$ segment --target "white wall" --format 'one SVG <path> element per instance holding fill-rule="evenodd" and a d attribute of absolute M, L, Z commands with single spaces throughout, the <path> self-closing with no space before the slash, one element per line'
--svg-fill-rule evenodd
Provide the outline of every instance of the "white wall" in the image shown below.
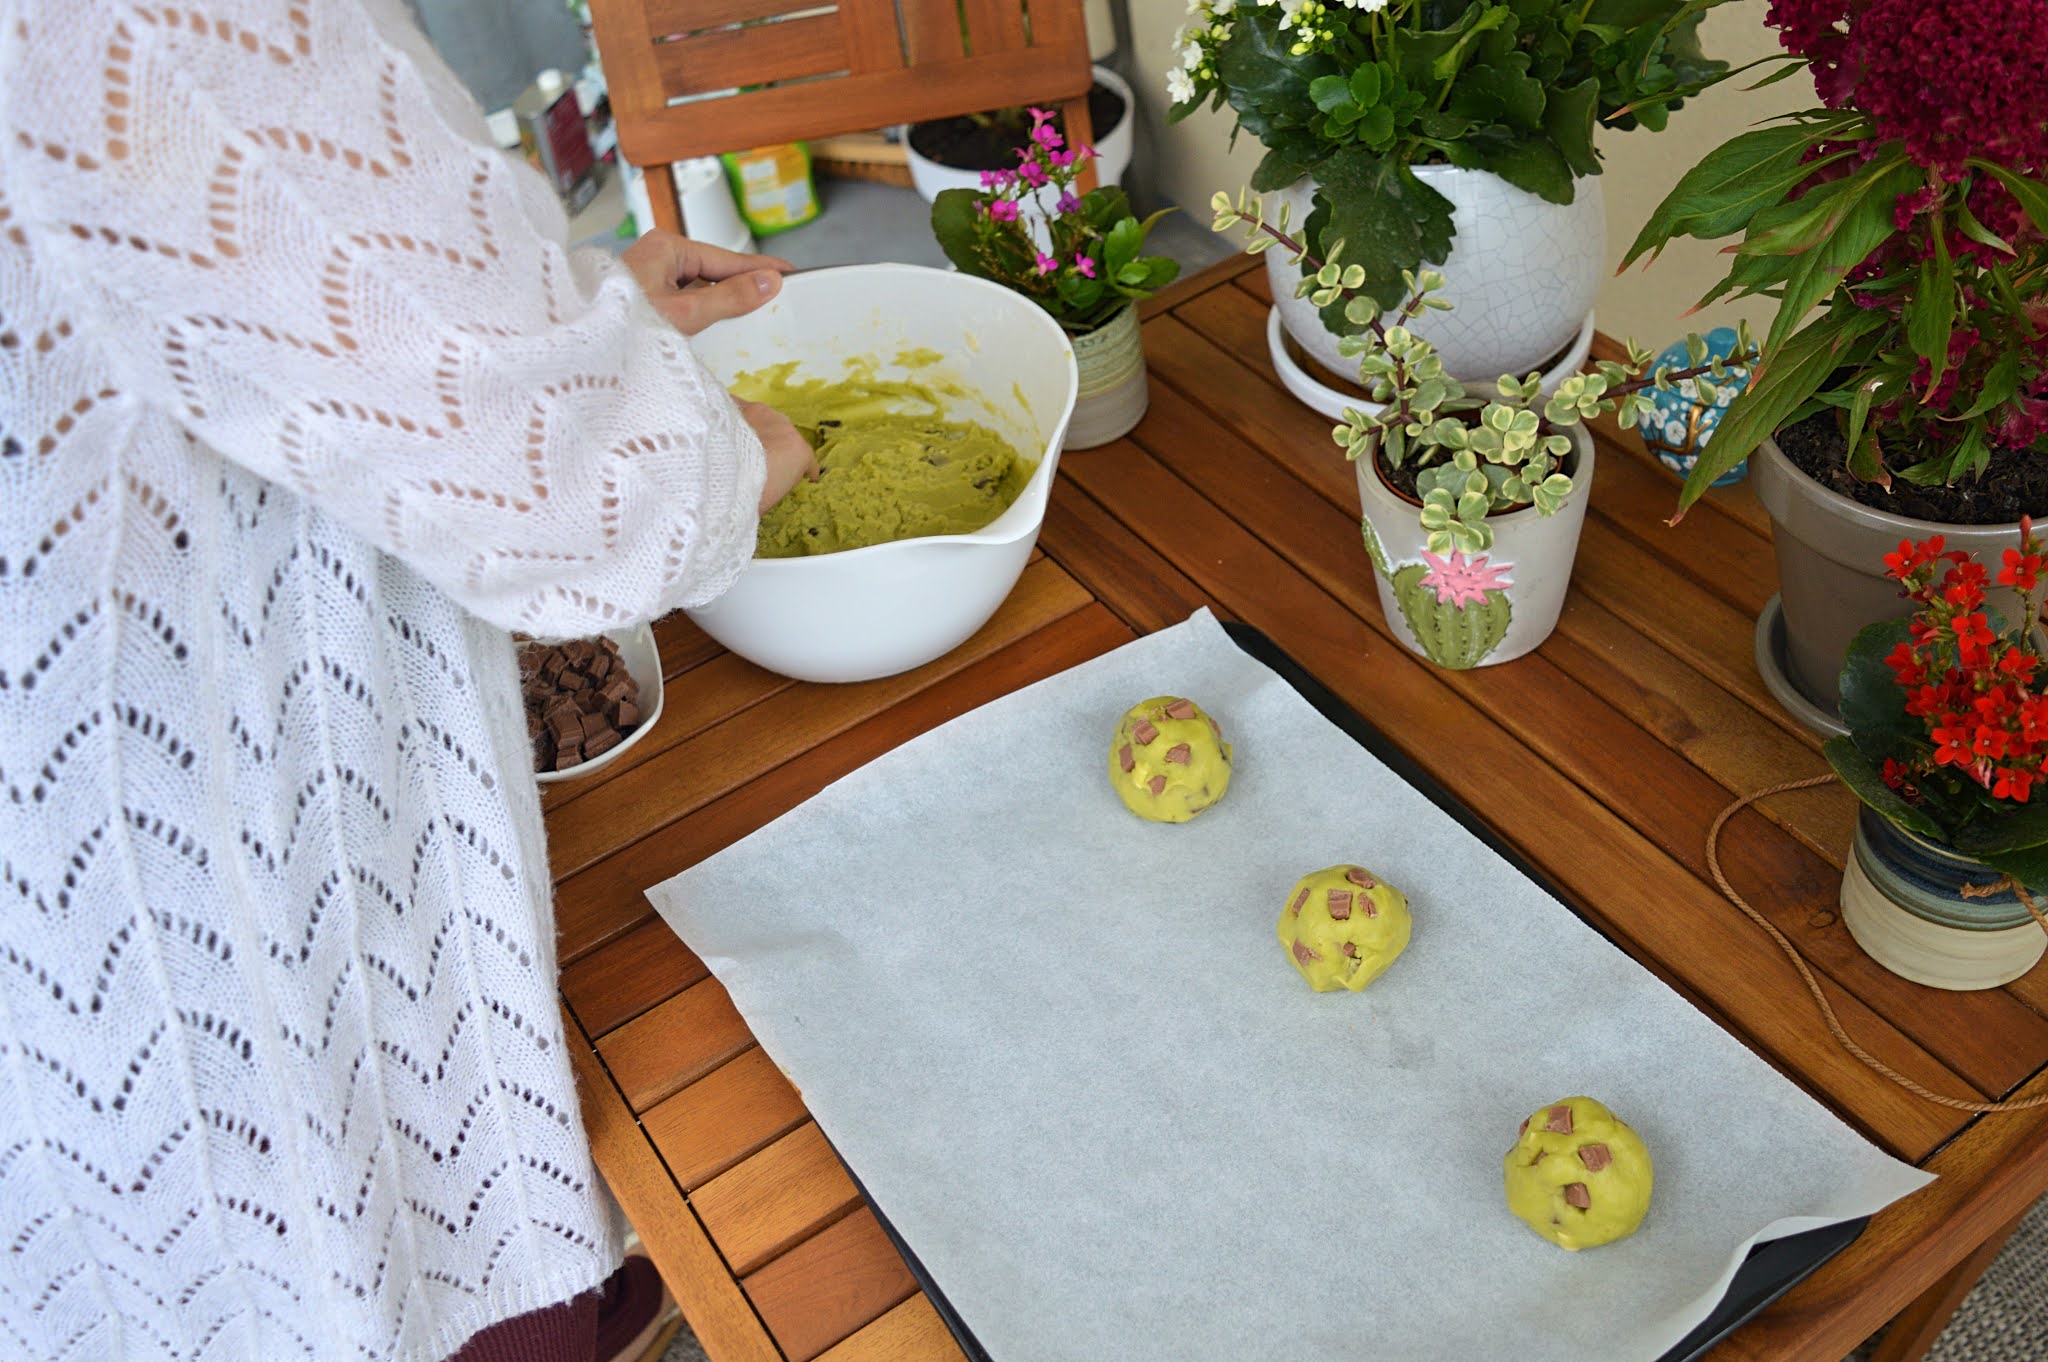
<path fill-rule="evenodd" d="M 1751 123 L 1816 102 L 1810 80 L 1803 75 L 1755 92 L 1744 92 L 1762 71 L 1723 84 L 1680 109 L 1664 132 L 1601 132 L 1609 262 L 1617 264 L 1657 202 L 1702 155 Z M 1229 147 L 1232 118 L 1227 107 L 1219 113 L 1199 112 L 1177 126 L 1165 125 L 1164 73 L 1172 63 L 1172 36 L 1186 16 L 1181 0 L 1130 0 L 1139 94 L 1157 158 L 1152 179 L 1164 195 L 1201 219 L 1215 190 L 1234 191 L 1248 179 L 1264 150 L 1246 134 Z M 1616 338 L 1632 336 L 1655 349 L 1693 329 L 1705 330 L 1746 315 L 1755 326 L 1769 323 L 1771 300 L 1724 301 L 1694 318 L 1682 316 L 1724 271 L 1725 259 L 1714 244 L 1686 241 L 1674 244 L 1654 265 L 1608 280 L 1597 301 L 1598 326 Z M 1707 52 L 1737 66 L 1778 50 L 1775 33 L 1764 27 L 1761 0 L 1749 0 L 1709 12 L 1702 30 Z"/>

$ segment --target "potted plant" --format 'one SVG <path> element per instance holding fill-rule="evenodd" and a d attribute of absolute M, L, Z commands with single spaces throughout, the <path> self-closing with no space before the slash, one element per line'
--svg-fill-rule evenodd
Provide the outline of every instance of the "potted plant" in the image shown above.
<path fill-rule="evenodd" d="M 979 190 L 949 189 L 938 194 L 931 217 L 934 234 L 949 260 L 961 271 L 999 283 L 1032 299 L 1062 325 L 1073 341 L 1080 391 L 1063 448 L 1084 449 L 1107 443 L 1132 429 L 1148 407 L 1149 393 L 1135 303 L 1175 279 L 1179 266 L 1171 258 L 1141 255 L 1146 237 L 1165 210 L 1142 220 L 1133 216 L 1122 189 L 1104 185 L 1078 196 L 1072 188 L 1094 149 L 1068 146 L 1046 110 L 1031 108 L 1029 137 L 1013 169 L 983 172 Z"/>
<path fill-rule="evenodd" d="M 1771 611 L 1759 625 L 1758 661 L 1774 688 L 1817 726 L 1831 726 L 1842 656 L 1863 626 L 1910 609 L 1877 567 L 1890 545 L 1944 533 L 1950 547 L 1984 554 L 2012 540 L 2021 515 L 2048 513 L 2048 158 L 2048 131 L 2039 110 L 2040 53 L 2048 42 L 2048 0 L 1989 5 L 1939 0 L 1776 0 L 1769 14 L 1794 64 L 1810 66 L 1824 107 L 1736 136 L 1681 179 L 1627 254 L 1631 262 L 1680 235 L 1709 239 L 1741 232 L 1728 274 L 1702 301 L 1764 294 L 1781 300 L 1750 387 L 1731 404 L 1679 497 L 1680 515 L 1716 476 L 1754 452 L 1758 493 L 1771 513 L 1782 600 L 1783 657 L 1768 636 L 1777 623 Z"/>
<path fill-rule="evenodd" d="M 1404 275 L 1405 299 L 1390 316 L 1364 288 L 1365 268 L 1337 257 L 1319 261 L 1288 231 L 1285 208 L 1268 224 L 1256 194 L 1246 188 L 1235 204 L 1223 193 L 1211 203 L 1218 232 L 1244 225 L 1251 253 L 1286 247 L 1303 295 L 1316 309 L 1338 306 L 1362 331 L 1339 342 L 1375 405 L 1347 411 L 1332 435 L 1356 466 L 1366 542 L 1385 615 L 1400 641 L 1442 667 L 1457 669 L 1506 662 L 1535 649 L 1555 628 L 1572 568 L 1596 457 L 1584 423 L 1612 412 L 1631 425 L 1649 405 L 1649 395 L 1690 379 L 1709 402 L 1732 368 L 1697 336 L 1688 339 L 1689 367 L 1650 366 L 1650 355 L 1631 344 L 1627 362 L 1602 361 L 1544 394 L 1538 373 L 1499 376 L 1492 399 L 1470 396 L 1414 323 L 1451 305 L 1437 297 L 1445 278 L 1435 271 Z M 1747 335 L 1741 335 L 1737 355 L 1752 353 Z"/>
<path fill-rule="evenodd" d="M 1849 732 L 1825 743 L 1826 758 L 1863 803 L 1841 894 L 1844 922 L 1869 955 L 1905 978 L 1945 989 L 1993 988 L 2029 971 L 2048 946 L 2048 926 L 2026 896 L 2048 888 L 2048 676 L 2038 632 L 2027 629 L 2043 598 L 2044 545 L 2023 516 L 1994 576 L 1970 554 L 1946 548 L 1943 536 L 1902 542 L 1882 559 L 1884 574 L 1910 601 L 1912 617 L 1880 621 L 1858 633 L 1840 675 L 1841 712 Z M 2010 591 L 2021 607 L 2009 627 L 1986 602 L 1992 581 Z"/>
<path fill-rule="evenodd" d="M 1345 259 L 1365 272 L 1360 291 L 1389 312 L 1403 301 L 1403 275 L 1439 265 L 1458 309 L 1429 317 L 1425 331 L 1450 374 L 1470 382 L 1545 367 L 1581 333 L 1590 341 L 1590 311 L 1606 264 L 1593 123 L 1662 128 L 1672 107 L 1725 70 L 1702 55 L 1696 35 L 1700 14 L 1720 0 L 1516 0 L 1515 4 L 1429 0 L 1198 0 L 1168 80 L 1172 120 L 1225 103 L 1268 150 L 1250 183 L 1288 204 L 1314 257 L 1328 259 L 1343 241 Z M 1286 333 L 1311 356 L 1340 374 L 1348 367 L 1335 342 L 1363 328 L 1335 304 L 1317 311 L 1296 298 L 1293 278 L 1275 256 L 1267 264 Z"/>
<path fill-rule="evenodd" d="M 913 185 L 929 203 L 945 188 L 976 188 L 981 172 L 1009 169 L 1030 140 L 1029 109 L 1010 107 L 905 125 L 901 137 Z M 1132 158 L 1134 142 L 1131 88 L 1116 72 L 1100 65 L 1093 67 L 1093 84 L 1087 96 L 1097 175 L 1101 185 L 1118 185 Z M 1064 121 L 1056 112 L 1054 126 L 1065 137 Z"/>

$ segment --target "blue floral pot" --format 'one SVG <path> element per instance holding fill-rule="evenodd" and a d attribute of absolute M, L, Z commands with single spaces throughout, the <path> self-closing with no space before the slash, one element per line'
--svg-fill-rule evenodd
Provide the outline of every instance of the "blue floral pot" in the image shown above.
<path fill-rule="evenodd" d="M 1899 827 L 1866 807 L 1861 808 L 1841 894 L 1844 922 L 1860 946 L 1883 966 L 1910 980 L 1938 988 L 1964 990 L 1998 987 L 2030 971 L 2048 948 L 2048 937 L 2010 887 L 1967 898 L 1962 889 L 1985 890 L 2006 880 L 2002 872 Z"/>

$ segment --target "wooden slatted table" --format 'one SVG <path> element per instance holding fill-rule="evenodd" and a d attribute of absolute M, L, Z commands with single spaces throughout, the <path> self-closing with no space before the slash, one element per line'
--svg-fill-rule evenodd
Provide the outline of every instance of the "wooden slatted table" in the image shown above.
<path fill-rule="evenodd" d="M 1732 794 L 1825 770 L 1815 743 L 1768 698 L 1750 660 L 1752 622 L 1774 587 L 1766 520 L 1745 488 L 1716 493 L 1676 529 L 1666 527 L 1676 484 L 1610 429 L 1560 629 L 1534 656 L 1465 674 L 1433 669 L 1391 640 L 1359 533 L 1354 474 L 1329 439 L 1328 424 L 1284 395 L 1266 358 L 1264 274 L 1237 260 L 1182 282 L 1146 309 L 1153 406 L 1130 439 L 1064 457 L 1038 552 L 998 616 L 954 654 L 905 676 L 840 688 L 789 682 L 722 651 L 679 616 L 657 626 L 670 689 L 661 728 L 601 775 L 547 793 L 565 1008 L 595 1154 L 714 1362 L 945 1362 L 960 1355 L 789 1085 L 758 1048 L 721 987 L 653 914 L 641 891 L 715 852 L 892 747 L 971 708 L 1208 607 L 1261 628 L 1503 833 L 1642 963 L 1879 1145 L 1942 1176 L 1878 1218 L 1855 1246 L 1714 1352 L 1716 1362 L 1836 1362 L 1895 1313 L 1911 1308 L 1898 1336 L 1932 1337 L 2001 1234 L 2048 1185 L 2048 1111 L 1974 1119 L 1905 1094 L 1834 1047 L 1788 962 L 1706 879 L 1704 832 Z M 1867 960 L 1839 922 L 1836 898 L 1854 805 L 1832 787 L 1785 797 L 1732 821 L 1723 848 L 1731 879 L 1793 939 L 1858 1042 L 1927 1085 L 1962 1097 L 2048 1094 L 2048 967 L 2000 990 L 1954 995 L 1906 983 Z"/>

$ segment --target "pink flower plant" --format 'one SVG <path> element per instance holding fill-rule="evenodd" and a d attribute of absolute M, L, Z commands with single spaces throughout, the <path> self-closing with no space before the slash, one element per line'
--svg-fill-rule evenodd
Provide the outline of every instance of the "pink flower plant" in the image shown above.
<path fill-rule="evenodd" d="M 1110 186 L 1079 193 L 1075 184 L 1095 155 L 1092 147 L 1069 145 L 1047 109 L 1030 109 L 1030 129 L 1015 168 L 980 172 L 980 190 L 944 190 L 933 205 L 934 232 L 950 260 L 962 271 L 998 282 L 1033 299 L 1074 335 L 1090 332 L 1176 277 L 1179 266 L 1169 258 L 1140 256 L 1144 239 L 1159 215 L 1140 220 L 1132 215 L 1122 190 Z"/>

